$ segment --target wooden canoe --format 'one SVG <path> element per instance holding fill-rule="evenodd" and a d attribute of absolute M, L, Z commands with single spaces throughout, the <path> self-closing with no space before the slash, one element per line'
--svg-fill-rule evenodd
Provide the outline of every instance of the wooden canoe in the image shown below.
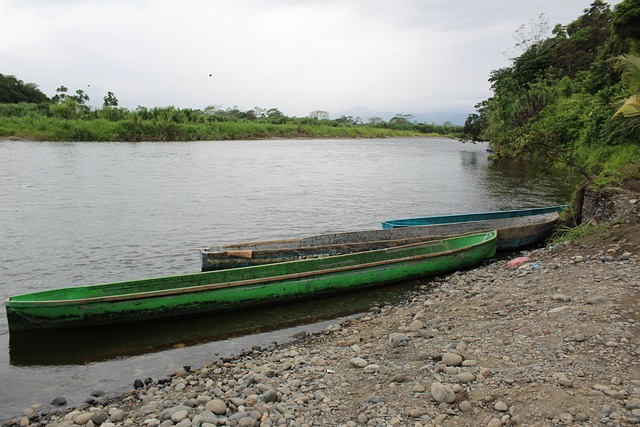
<path fill-rule="evenodd" d="M 360 252 L 384 249 L 443 239 L 455 235 L 445 236 L 441 234 L 434 234 L 432 230 L 425 230 L 419 227 L 410 227 L 386 230 L 366 230 L 326 234 L 297 238 L 228 244 L 224 246 L 201 248 L 202 271 L 209 271 L 274 263 L 356 253 Z M 471 230 L 455 234 L 468 234 L 476 231 Z"/>
<path fill-rule="evenodd" d="M 184 275 L 49 290 L 7 297 L 5 303 L 10 331 L 96 326 L 242 309 L 320 295 L 409 280 L 470 267 L 495 254 L 496 248 L 496 230 L 488 232 L 455 237 L 448 239 L 343 255 Z"/>
<path fill-rule="evenodd" d="M 367 230 L 327 234 L 298 238 L 230 244 L 222 246 L 205 248 L 200 250 L 203 271 L 207 271 L 252 266 L 264 264 L 345 254 L 380 249 L 445 238 L 452 236 L 494 230 L 498 231 L 497 247 L 498 251 L 513 250 L 533 244 L 550 235 L 560 217 L 556 211 L 532 215 L 452 223 L 438 224 L 427 226 L 396 226 L 378 230 Z"/>
<path fill-rule="evenodd" d="M 382 229 L 389 229 L 411 227 L 428 228 L 439 227 L 443 229 L 450 227 L 460 227 L 464 229 L 478 231 L 486 229 L 498 229 L 498 250 L 512 250 L 531 245 L 549 236 L 558 222 L 559 214 L 567 205 L 555 206 L 501 211 L 434 216 L 391 220 L 382 222 Z"/>
<path fill-rule="evenodd" d="M 382 226 L 383 229 L 413 226 L 422 226 L 440 224 L 448 224 L 466 222 L 472 222 L 501 219 L 510 219 L 524 217 L 534 217 L 550 213 L 559 212 L 565 209 L 568 205 L 559 205 L 555 206 L 498 211 L 458 214 L 453 214 L 437 216 L 420 217 L 383 221 Z"/>

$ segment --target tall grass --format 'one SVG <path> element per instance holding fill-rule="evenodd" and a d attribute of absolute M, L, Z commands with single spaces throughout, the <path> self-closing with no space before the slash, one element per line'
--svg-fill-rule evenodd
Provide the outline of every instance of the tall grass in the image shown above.
<path fill-rule="evenodd" d="M 429 125 L 410 125 L 394 126 L 387 123 L 380 125 L 345 123 L 335 120 L 319 120 L 308 118 L 293 118 L 279 115 L 274 118 L 249 119 L 220 114 L 208 114 L 200 110 L 180 109 L 172 107 L 147 109 L 142 107 L 135 111 L 111 107 L 89 112 L 75 109 L 73 103 L 59 104 L 0 104 L 0 137 L 15 137 L 38 140 L 65 141 L 175 141 L 260 139 L 273 138 L 370 138 L 432 136 L 457 136 L 462 127 Z"/>
<path fill-rule="evenodd" d="M 623 145 L 614 145 L 594 147 L 584 147 L 579 150 L 579 154 L 584 161 L 587 168 L 595 171 L 598 175 L 595 185 L 606 186 L 615 183 L 619 183 L 631 178 L 640 176 L 640 146 L 631 143 Z"/>
<path fill-rule="evenodd" d="M 365 126 L 347 126 L 337 127 L 320 124 L 277 124 L 243 121 L 213 122 L 205 123 L 178 123 L 170 121 L 134 120 L 129 119 L 113 121 L 99 118 L 93 120 L 49 118 L 28 116 L 26 117 L 5 117 L 0 123 L 0 137 L 17 137 L 38 140 L 63 141 L 161 141 L 229 140 L 281 138 L 372 138 L 425 136 L 425 134 L 410 130 L 387 129 Z"/>

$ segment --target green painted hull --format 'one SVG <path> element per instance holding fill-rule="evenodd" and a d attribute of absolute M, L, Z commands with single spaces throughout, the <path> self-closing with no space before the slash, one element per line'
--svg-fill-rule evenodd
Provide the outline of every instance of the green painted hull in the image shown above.
<path fill-rule="evenodd" d="M 8 297 L 5 302 L 10 331 L 57 328 L 87 327 L 233 310 L 275 303 L 403 281 L 470 267 L 495 254 L 496 248 L 496 231 L 456 237 L 439 241 L 415 244 L 387 249 L 321 258 L 194 274 L 50 290 Z"/>

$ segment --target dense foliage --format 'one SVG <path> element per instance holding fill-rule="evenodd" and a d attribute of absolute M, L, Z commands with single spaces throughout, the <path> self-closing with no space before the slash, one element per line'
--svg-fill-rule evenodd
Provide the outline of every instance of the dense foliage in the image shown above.
<path fill-rule="evenodd" d="M 111 92 L 107 92 L 101 109 L 93 109 L 87 105 L 90 97 L 80 89 L 71 94 L 65 86 L 60 86 L 50 100 L 42 92 L 38 98 L 24 98 L 8 97 L 0 102 L 0 137 L 14 137 L 40 140 L 81 141 L 141 141 L 255 139 L 278 137 L 285 138 L 305 137 L 322 138 L 354 137 L 373 138 L 397 136 L 414 136 L 437 135 L 462 137 L 462 127 L 447 123 L 440 125 L 411 122 L 412 116 L 399 114 L 387 122 L 379 118 L 374 118 L 364 125 L 359 118 L 348 116 L 329 119 L 329 113 L 317 111 L 310 113 L 308 117 L 288 117 L 276 108 L 266 109 L 256 107 L 244 112 L 235 107 L 224 110 L 213 105 L 202 110 L 170 107 L 156 108 L 139 107 L 134 111 L 118 107 L 118 98 Z M 25 85 L 11 75 L 4 79 L 9 82 L 19 82 L 23 92 L 27 89 L 38 89 L 34 84 Z"/>
<path fill-rule="evenodd" d="M 496 158 L 508 157 L 532 160 L 549 167 L 561 164 L 575 168 L 587 178 L 606 183 L 640 177 L 640 127 L 638 123 L 638 90 L 640 74 L 637 67 L 640 44 L 640 0 L 624 0 L 613 9 L 601 0 L 595 0 L 584 14 L 566 26 L 556 25 L 550 37 L 524 41 L 525 50 L 513 60 L 511 66 L 492 71 L 489 78 L 494 96 L 476 105 L 477 112 L 469 116 L 465 124 L 465 132 L 471 140 L 489 140 Z"/>
<path fill-rule="evenodd" d="M 48 97 L 38 89 L 37 85 L 30 83 L 25 83 L 14 76 L 0 74 L 0 103 L 19 103 L 23 102 L 30 103 L 39 103 L 48 101 Z"/>

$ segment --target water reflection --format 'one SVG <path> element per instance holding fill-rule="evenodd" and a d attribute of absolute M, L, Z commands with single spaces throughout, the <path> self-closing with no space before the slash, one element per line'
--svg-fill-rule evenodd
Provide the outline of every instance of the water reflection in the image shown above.
<path fill-rule="evenodd" d="M 418 282 L 378 288 L 279 305 L 249 310 L 210 315 L 99 328 L 60 330 L 54 330 L 45 332 L 31 331 L 10 334 L 10 363 L 15 366 L 82 365 L 125 357 L 130 357 L 172 349 L 199 346 L 240 336 L 259 334 L 291 327 L 311 324 L 326 320 L 347 316 L 366 311 L 374 306 L 395 303 Z M 419 283 L 427 284 L 428 279 Z"/>
<path fill-rule="evenodd" d="M 485 184 L 489 197 L 496 202 L 497 209 L 505 209 L 537 207 L 552 204 L 561 204 L 568 203 L 571 194 L 569 189 L 577 187 L 580 177 L 568 170 L 557 170 L 551 173 L 545 172 L 531 163 L 512 160 L 501 160 L 490 164 L 486 171 Z M 518 204 L 514 206 L 514 200 L 520 200 Z"/>
<path fill-rule="evenodd" d="M 470 168 L 473 170 L 478 170 L 480 165 L 482 165 L 483 170 L 486 166 L 485 157 L 486 159 L 486 153 L 474 151 L 462 151 L 460 154 L 462 166 L 466 168 Z M 482 164 L 479 158 L 482 157 Z"/>

